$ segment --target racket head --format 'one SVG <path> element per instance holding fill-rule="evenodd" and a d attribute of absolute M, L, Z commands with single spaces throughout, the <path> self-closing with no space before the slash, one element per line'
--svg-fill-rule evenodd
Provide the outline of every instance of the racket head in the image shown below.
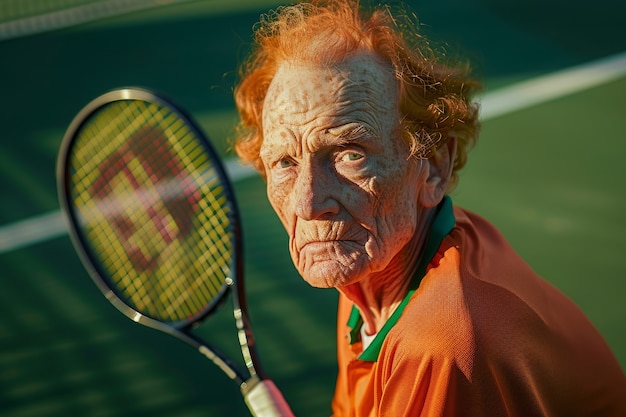
<path fill-rule="evenodd" d="M 169 98 L 146 89 L 124 88 L 109 92 L 93 100 L 75 117 L 64 136 L 57 164 L 57 182 L 60 204 L 66 216 L 73 244 L 90 275 L 105 296 L 125 315 L 138 322 L 153 327 L 164 325 L 180 329 L 198 323 L 217 308 L 233 288 L 240 294 L 242 290 L 241 233 L 239 214 L 233 190 L 216 151 L 191 118 Z"/>

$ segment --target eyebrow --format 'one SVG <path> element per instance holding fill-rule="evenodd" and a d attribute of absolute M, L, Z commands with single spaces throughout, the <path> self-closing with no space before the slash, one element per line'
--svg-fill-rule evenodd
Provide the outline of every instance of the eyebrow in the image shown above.
<path fill-rule="evenodd" d="M 357 124 L 356 126 L 343 127 L 333 128 L 327 129 L 327 132 L 332 135 L 339 139 L 341 143 L 346 144 L 357 141 L 368 141 L 376 138 L 377 136 L 372 130 L 365 126 L 361 124 Z"/>

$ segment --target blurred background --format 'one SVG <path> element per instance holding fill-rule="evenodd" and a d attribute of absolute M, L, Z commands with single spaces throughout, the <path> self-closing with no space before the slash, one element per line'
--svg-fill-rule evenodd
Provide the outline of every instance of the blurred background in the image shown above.
<path fill-rule="evenodd" d="M 154 88 L 171 96 L 191 112 L 228 160 L 234 157 L 228 146 L 236 118 L 231 94 L 238 66 L 250 45 L 252 27 L 262 13 L 282 3 L 271 0 L 0 0 L 0 375 L 0 415 L 15 417 L 54 416 L 218 416 L 249 415 L 236 388 L 217 368 L 181 342 L 128 320 L 108 303 L 93 284 L 75 254 L 59 216 L 55 182 L 55 160 L 64 131 L 77 112 L 91 99 L 113 88 L 132 85 Z M 624 369 L 626 365 L 626 270 L 623 253 L 626 248 L 626 183 L 621 166 L 626 147 L 626 72 L 622 61 L 617 77 L 581 90 L 574 81 L 571 93 L 510 111 L 485 114 L 483 132 L 453 195 L 454 201 L 483 215 L 497 225 L 531 266 L 573 299 L 585 311 L 610 344 Z M 435 2 L 407 1 L 419 18 L 425 33 L 472 60 L 485 85 L 485 97 L 534 78 L 613 57 L 626 51 L 625 2 L 616 0 L 508 0 L 442 0 Z M 300 280 L 289 259 L 286 236 L 267 203 L 263 182 L 256 175 L 236 179 L 235 187 L 243 217 L 247 289 L 252 319 L 265 369 L 282 389 L 297 416 L 329 416 L 335 375 L 335 290 L 314 290 Z M 239 360 L 230 308 L 224 308 L 200 328 L 199 333 Z M 517 92 L 506 96 L 510 102 L 520 98 Z"/>

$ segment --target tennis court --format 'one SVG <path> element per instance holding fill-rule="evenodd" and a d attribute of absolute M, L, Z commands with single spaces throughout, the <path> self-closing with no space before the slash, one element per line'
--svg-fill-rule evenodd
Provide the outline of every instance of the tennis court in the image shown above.
<path fill-rule="evenodd" d="M 136 1 L 104 0 L 0 0 L 0 191 L 0 401 L 0 415 L 15 417 L 54 416 L 218 416 L 249 415 L 237 389 L 217 368 L 181 342 L 128 320 L 105 300 L 82 267 L 59 220 L 55 181 L 56 155 L 65 130 L 77 111 L 97 95 L 116 87 L 131 85 L 150 87 L 169 94 L 193 114 L 227 159 L 230 130 L 235 120 L 231 89 L 258 15 L 281 2 L 274 0 Z M 626 181 L 621 169 L 626 149 L 624 122 L 626 114 L 626 32 L 622 29 L 626 3 L 615 0 L 586 1 L 486 0 L 422 2 L 410 1 L 428 34 L 449 42 L 449 51 L 464 50 L 476 63 L 486 87 L 483 133 L 452 196 L 456 203 L 480 213 L 495 223 L 532 267 L 576 301 L 599 328 L 626 369 L 626 268 L 623 254 L 626 249 Z M 234 183 L 243 218 L 248 301 L 264 368 L 282 389 L 297 416 L 328 416 L 335 377 L 335 291 L 316 290 L 301 282 L 289 259 L 286 236 L 266 200 L 263 183 L 257 176 L 242 176 Z M 237 359 L 239 354 L 230 311 L 225 307 L 198 332 Z M 90 21 L 79 22 L 90 9 Z"/>

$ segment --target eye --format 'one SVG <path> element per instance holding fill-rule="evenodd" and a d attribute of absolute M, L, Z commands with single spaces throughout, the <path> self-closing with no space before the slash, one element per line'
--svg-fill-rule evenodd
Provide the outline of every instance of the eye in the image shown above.
<path fill-rule="evenodd" d="M 341 153 L 339 156 L 339 160 L 342 162 L 355 162 L 361 160 L 365 157 L 363 153 L 352 150 L 348 151 L 346 151 Z"/>
<path fill-rule="evenodd" d="M 287 158 L 284 158 L 277 161 L 276 166 L 279 168 L 283 169 L 291 167 L 295 164 L 294 163 L 291 159 Z"/>

